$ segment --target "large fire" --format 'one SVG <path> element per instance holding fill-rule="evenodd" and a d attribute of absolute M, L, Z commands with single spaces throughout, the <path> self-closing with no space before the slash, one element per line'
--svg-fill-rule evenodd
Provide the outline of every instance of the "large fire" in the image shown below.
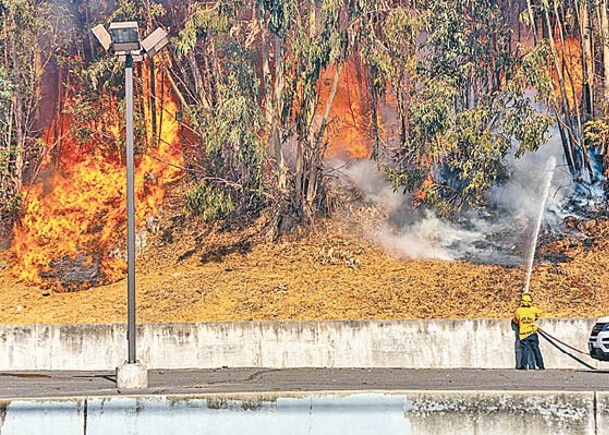
<path fill-rule="evenodd" d="M 116 281 L 124 276 L 126 265 L 123 252 L 126 235 L 126 169 L 121 144 L 122 130 L 118 108 L 124 102 L 107 97 L 104 102 L 107 119 L 90 121 L 109 125 L 116 145 L 113 150 L 103 150 L 93 139 L 82 145 L 75 136 L 76 127 L 69 116 L 64 115 L 60 150 L 44 163 L 38 181 L 23 190 L 23 217 L 15 227 L 12 250 L 16 258 L 20 278 L 29 284 L 68 290 L 75 290 Z M 158 146 L 149 136 L 135 139 L 136 150 L 147 148 L 145 153 L 137 154 L 135 162 L 136 229 L 143 228 L 147 218 L 157 215 L 159 205 L 164 197 L 164 184 L 175 180 L 181 175 L 182 155 L 179 140 L 179 124 L 176 119 L 177 107 L 171 96 L 165 94 L 157 97 Z M 150 125 L 152 121 L 149 99 L 141 96 L 143 102 L 146 124 Z M 142 72 L 144 95 L 149 95 L 148 73 Z"/>

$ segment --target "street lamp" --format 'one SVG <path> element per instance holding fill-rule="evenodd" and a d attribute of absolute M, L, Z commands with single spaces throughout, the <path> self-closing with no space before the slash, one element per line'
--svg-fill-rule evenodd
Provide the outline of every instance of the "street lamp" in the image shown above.
<path fill-rule="evenodd" d="M 136 360 L 135 301 L 135 237 L 134 174 L 133 99 L 133 61 L 141 61 L 145 58 L 151 58 L 167 44 L 168 39 L 166 30 L 158 28 L 141 42 L 140 39 L 138 23 L 133 21 L 127 22 L 114 22 L 109 25 L 108 30 L 100 23 L 91 30 L 105 50 L 118 55 L 120 60 L 125 62 L 126 135 L 127 196 L 127 255 L 128 277 L 128 361 L 117 368 L 117 387 L 122 388 L 147 388 L 147 367 Z"/>

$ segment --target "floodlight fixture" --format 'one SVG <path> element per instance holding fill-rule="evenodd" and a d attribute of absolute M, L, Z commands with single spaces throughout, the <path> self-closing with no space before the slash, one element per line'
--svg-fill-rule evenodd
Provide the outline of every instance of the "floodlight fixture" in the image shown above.
<path fill-rule="evenodd" d="M 168 43 L 168 35 L 166 31 L 162 28 L 158 28 L 154 31 L 142 41 L 142 49 L 150 59 Z"/>
<path fill-rule="evenodd" d="M 123 54 L 125 55 L 134 52 L 139 52 L 141 49 L 141 43 L 139 33 L 138 22 L 130 21 L 128 22 L 114 22 L 110 24 L 109 29 L 111 36 L 112 44 L 112 48 L 115 53 L 120 55 Z"/>
<path fill-rule="evenodd" d="M 109 25 L 107 31 L 103 24 L 99 24 L 91 29 L 93 33 L 104 49 L 117 55 L 121 61 L 129 61 L 134 62 L 143 61 L 145 57 L 152 59 L 160 50 L 166 46 L 169 40 L 167 32 L 161 28 L 156 29 L 141 42 L 138 23 L 134 21 L 127 22 L 114 22 Z"/>
<path fill-rule="evenodd" d="M 92 31 L 94 35 L 106 51 L 110 50 L 111 44 L 112 42 L 110 33 L 106 30 L 103 24 L 99 24 L 93 28 Z"/>

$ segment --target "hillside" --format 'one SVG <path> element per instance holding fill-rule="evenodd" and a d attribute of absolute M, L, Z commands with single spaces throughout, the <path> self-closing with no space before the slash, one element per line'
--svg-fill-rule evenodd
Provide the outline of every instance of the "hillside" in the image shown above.
<path fill-rule="evenodd" d="M 508 317 L 516 306 L 525 281 L 526 268 L 475 264 L 462 261 L 402 260 L 391 257 L 366 237 L 363 222 L 378 220 L 378 213 L 365 205 L 353 206 L 338 211 L 333 218 L 322 221 L 304 237 L 275 243 L 267 241 L 264 236 L 265 216 L 245 228 L 204 225 L 195 219 L 181 216 L 180 189 L 174 189 L 162 211 L 159 232 L 148 235 L 148 243 L 137 263 L 137 322 L 184 322 L 274 320 L 452 318 Z M 588 236 L 586 246 L 576 238 L 558 240 L 540 247 L 538 257 L 563 259 L 561 263 L 536 265 L 533 272 L 531 290 L 548 317 L 596 317 L 609 313 L 609 223 L 605 221 L 576 222 Z M 8 252 L 2 252 L 0 259 L 0 323 L 73 323 L 124 322 L 126 318 L 126 281 L 78 292 L 61 293 L 24 285 L 17 281 Z"/>

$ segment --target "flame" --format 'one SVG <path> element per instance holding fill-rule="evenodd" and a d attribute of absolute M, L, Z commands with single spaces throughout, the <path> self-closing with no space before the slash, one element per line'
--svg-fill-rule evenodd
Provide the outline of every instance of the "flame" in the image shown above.
<path fill-rule="evenodd" d="M 345 63 L 342 69 L 336 94 L 334 98 L 330 112 L 329 121 L 333 123 L 326 134 L 329 144 L 326 154 L 327 158 L 337 157 L 350 159 L 369 158 L 371 154 L 371 142 L 369 138 L 366 111 L 366 106 L 369 105 L 365 81 L 361 79 L 354 61 Z M 329 96 L 336 71 L 335 67 L 326 69 L 320 80 L 321 85 L 320 102 L 320 107 L 322 111 Z"/>
<path fill-rule="evenodd" d="M 73 126 L 65 129 L 54 162 L 50 157 L 44 162 L 38 182 L 28 186 L 24 190 L 22 218 L 15 226 L 12 249 L 19 271 L 20 279 L 29 284 L 70 289 L 53 277 L 53 265 L 63 261 L 84 268 L 98 265 L 98 284 L 113 282 L 123 277 L 126 269 L 124 257 L 109 254 L 126 238 L 126 170 L 121 149 L 117 144 L 122 135 L 120 117 L 116 107 L 123 102 L 103 96 L 104 119 L 89 122 L 104 123 L 112 136 L 115 146 L 109 150 L 101 146 L 97 137 L 83 145 L 75 136 L 74 120 L 64 115 L 63 125 Z M 161 107 L 157 110 L 158 146 L 148 146 L 144 155 L 137 155 L 135 160 L 136 228 L 143 227 L 146 218 L 158 214 L 158 208 L 164 198 L 164 185 L 180 177 L 182 164 L 179 130 L 179 124 L 176 119 L 177 105 L 168 94 L 156 98 Z M 149 98 L 143 98 L 147 126 L 152 121 Z M 149 94 L 149 80 L 143 72 L 143 89 Z M 142 150 L 144 141 L 136 139 L 136 150 Z M 53 143 L 49 140 L 46 145 L 49 149 Z"/>
<path fill-rule="evenodd" d="M 563 48 L 560 38 L 555 38 L 555 41 L 558 58 L 561 59 L 563 55 L 567 65 L 566 70 L 570 74 L 564 74 L 564 79 L 565 89 L 570 107 L 575 107 L 577 102 L 580 100 L 583 86 L 582 51 L 579 39 L 574 38 L 566 39 Z M 552 70 L 555 92 L 560 95 L 560 85 L 556 71 Z"/>

